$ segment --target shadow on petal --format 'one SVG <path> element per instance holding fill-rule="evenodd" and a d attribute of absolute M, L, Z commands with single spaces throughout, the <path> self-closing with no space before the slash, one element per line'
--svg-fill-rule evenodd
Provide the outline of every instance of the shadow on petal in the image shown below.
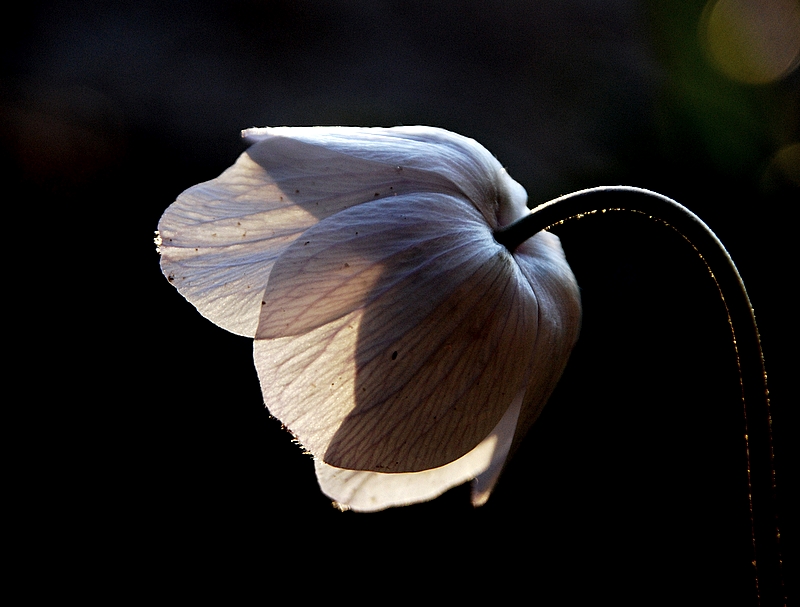
<path fill-rule="evenodd" d="M 391 507 L 407 505 L 433 499 L 451 488 L 473 479 L 472 501 L 475 506 L 483 505 L 488 498 L 506 461 L 513 439 L 524 394 L 524 388 L 518 394 L 496 427 L 478 446 L 460 458 L 443 466 L 419 472 L 399 473 L 386 473 L 336 468 L 326 464 L 319 459 L 315 460 L 315 470 L 321 490 L 341 508 L 362 512 L 374 512 Z"/>
<path fill-rule="evenodd" d="M 387 472 L 412 472 L 438 467 L 458 459 L 482 441 L 494 428 L 530 374 L 532 349 L 527 345 L 536 341 L 537 300 L 509 252 L 496 243 L 478 211 L 464 200 L 438 193 L 387 199 L 339 213 L 307 231 L 276 264 L 268 286 L 256 340 L 255 357 L 268 407 L 298 438 L 306 448 L 328 464 L 341 468 Z"/>

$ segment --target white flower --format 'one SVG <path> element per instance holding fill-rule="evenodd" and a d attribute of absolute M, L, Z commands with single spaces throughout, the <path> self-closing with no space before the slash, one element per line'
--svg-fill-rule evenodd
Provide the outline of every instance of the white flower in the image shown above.
<path fill-rule="evenodd" d="M 285 127 L 246 130 L 243 134 L 253 145 L 220 177 L 186 190 L 165 212 L 159 224 L 161 266 L 168 279 L 205 316 L 228 331 L 255 338 L 254 355 L 266 406 L 313 456 L 322 491 L 345 508 L 367 511 L 432 499 L 449 488 L 473 478 L 473 504 L 485 503 L 512 447 L 534 422 L 561 374 L 578 333 L 580 314 L 579 291 L 556 236 L 542 231 L 511 252 L 493 240 L 493 231 L 527 214 L 526 194 L 489 152 L 473 140 L 436 128 Z"/>

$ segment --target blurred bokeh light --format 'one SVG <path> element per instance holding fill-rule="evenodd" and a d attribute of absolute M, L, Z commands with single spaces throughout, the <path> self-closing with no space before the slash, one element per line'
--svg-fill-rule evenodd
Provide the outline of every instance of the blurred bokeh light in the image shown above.
<path fill-rule="evenodd" d="M 800 4 L 795 0 L 710 0 L 704 10 L 700 25 L 700 35 L 712 64 L 728 77 L 747 84 L 766 84 L 784 78 L 794 70 L 800 61 Z"/>

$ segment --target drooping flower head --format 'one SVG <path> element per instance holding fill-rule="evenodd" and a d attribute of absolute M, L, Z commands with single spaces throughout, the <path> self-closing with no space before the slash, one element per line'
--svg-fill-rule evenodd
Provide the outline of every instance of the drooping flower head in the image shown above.
<path fill-rule="evenodd" d="M 578 334 L 580 311 L 578 288 L 555 235 L 541 231 L 511 252 L 495 240 L 494 231 L 528 214 L 526 194 L 488 151 L 473 140 L 436 128 L 285 127 L 247 130 L 242 134 L 253 145 L 220 177 L 188 189 L 166 210 L 159 224 L 161 263 L 166 278 L 205 316 L 228 331 L 255 338 L 254 355 L 266 406 L 313 456 L 321 489 L 345 508 L 373 510 L 431 499 L 454 485 L 473 479 L 473 504 L 486 501 L 510 451 L 535 420 L 561 374 Z"/>

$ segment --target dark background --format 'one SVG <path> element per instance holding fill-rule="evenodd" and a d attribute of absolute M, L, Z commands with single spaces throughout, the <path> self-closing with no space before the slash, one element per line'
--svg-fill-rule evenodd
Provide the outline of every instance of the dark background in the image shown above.
<path fill-rule="evenodd" d="M 153 580 L 183 593 L 242 580 L 285 582 L 290 575 L 333 576 L 348 594 L 367 600 L 369 580 L 381 580 L 383 592 L 414 597 L 431 581 L 442 591 L 479 588 L 550 604 L 574 604 L 593 597 L 613 597 L 616 604 L 664 604 L 696 598 L 696 604 L 753 605 L 744 431 L 733 346 L 722 303 L 700 259 L 675 233 L 642 217 L 606 213 L 557 228 L 582 290 L 584 318 L 581 338 L 559 387 L 485 508 L 472 510 L 465 485 L 430 503 L 373 514 L 339 513 L 317 489 L 312 465 L 265 410 L 251 358 L 252 341 L 228 334 L 201 317 L 161 276 L 152 237 L 160 215 L 183 189 L 222 173 L 243 150 L 239 129 L 267 125 L 435 125 L 475 138 L 495 154 L 528 190 L 531 206 L 580 188 L 621 183 L 656 190 L 688 206 L 718 234 L 740 269 L 758 317 L 769 376 L 787 591 L 796 596 L 797 497 L 797 399 L 790 380 L 797 361 L 792 210 L 798 204 L 798 157 L 779 165 L 798 141 L 798 71 L 776 82 L 752 86 L 729 79 L 709 64 L 698 37 L 704 2 L 566 0 L 561 2 L 271 1 L 223 2 L 29 2 L 2 26 L 2 146 L 16 250 L 9 272 L 32 301 L 21 306 L 37 315 L 31 340 L 19 348 L 38 376 L 26 380 L 33 396 L 36 473 L 27 478 L 30 511 L 47 522 L 49 549 L 68 558 L 74 545 L 91 546 L 90 566 L 113 571 L 122 588 L 144 593 Z"/>

